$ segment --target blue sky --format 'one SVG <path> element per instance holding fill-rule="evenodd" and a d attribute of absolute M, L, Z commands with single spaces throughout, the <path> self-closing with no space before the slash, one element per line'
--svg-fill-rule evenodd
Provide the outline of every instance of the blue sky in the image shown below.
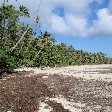
<path fill-rule="evenodd" d="M 112 0 L 43 0 L 41 7 L 41 8 L 38 15 L 41 17 L 40 24 L 41 24 L 41 28 L 44 32 L 46 30 L 52 33 L 53 37 L 55 37 L 58 42 L 63 42 L 67 44 L 68 45 L 72 45 L 76 48 L 75 49 L 81 50 L 80 49 L 90 52 L 101 52 L 99 51 L 106 53 L 108 57 L 109 56 L 112 57 L 112 10 Z M 27 0 L 29 1 L 22 0 L 18 0 L 18 3 L 14 3 L 14 0 L 10 0 L 11 2 L 17 6 L 20 4 L 27 6 L 31 13 L 31 17 L 33 17 L 36 15 L 36 11 L 38 7 L 40 0 Z M 38 27 L 36 31 L 38 32 Z M 28 19 L 27 24 L 29 21 Z M 31 25 L 34 26 L 34 24 Z"/>

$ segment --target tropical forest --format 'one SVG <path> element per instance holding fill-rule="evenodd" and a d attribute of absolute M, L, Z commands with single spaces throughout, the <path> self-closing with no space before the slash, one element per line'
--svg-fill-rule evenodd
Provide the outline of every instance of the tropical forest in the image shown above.
<path fill-rule="evenodd" d="M 0 7 L 0 63 L 2 68 L 12 68 L 12 69 L 20 67 L 53 67 L 75 65 L 103 64 L 111 64 L 112 62 L 112 58 L 107 57 L 105 53 L 100 52 L 100 51 L 96 53 L 87 52 L 82 50 L 77 50 L 72 46 L 73 45 L 69 46 L 64 43 L 61 43 L 57 44 L 57 43 L 54 36 L 47 31 L 47 28 L 43 33 L 40 29 L 40 32 L 37 37 L 35 30 L 28 24 L 22 22 L 21 24 L 20 18 L 30 18 L 30 14 L 28 9 L 22 5 L 19 6 L 19 8 L 17 8 L 13 5 L 5 5 L 5 3 L 1 6 Z M 35 20 L 33 24 L 35 24 L 36 20 Z M 9 2 L 11 1 L 6 1 Z"/>

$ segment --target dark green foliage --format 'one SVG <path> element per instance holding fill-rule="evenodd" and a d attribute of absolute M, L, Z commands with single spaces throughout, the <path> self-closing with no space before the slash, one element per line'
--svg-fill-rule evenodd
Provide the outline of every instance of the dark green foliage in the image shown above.
<path fill-rule="evenodd" d="M 60 66 L 76 65 L 89 64 L 108 64 L 112 63 L 112 59 L 107 57 L 106 56 L 106 55 L 100 52 L 98 53 L 92 53 L 84 52 L 83 50 L 79 50 L 79 51 L 74 49 L 73 46 L 68 46 L 65 44 L 64 43 L 58 44 L 54 43 L 56 42 L 54 38 L 51 35 L 51 34 L 46 31 L 38 37 L 36 38 L 34 37 L 35 33 L 32 28 L 29 28 L 27 32 L 21 42 L 17 45 L 16 49 L 12 52 L 12 48 L 18 41 L 26 30 L 28 26 L 23 23 L 20 23 L 19 19 L 21 18 L 19 17 L 29 17 L 29 13 L 27 8 L 23 6 L 20 6 L 19 9 L 17 9 L 12 5 L 6 5 L 8 6 L 4 6 L 0 7 L 0 62 L 5 64 L 3 64 L 5 68 L 15 68 L 25 66 L 42 67 L 51 66 L 49 67 Z"/>
<path fill-rule="evenodd" d="M 19 9 L 19 13 L 20 11 L 21 13 L 20 12 L 21 16 L 25 16 L 29 17 L 29 13 L 27 8 L 22 5 L 20 5 Z"/>

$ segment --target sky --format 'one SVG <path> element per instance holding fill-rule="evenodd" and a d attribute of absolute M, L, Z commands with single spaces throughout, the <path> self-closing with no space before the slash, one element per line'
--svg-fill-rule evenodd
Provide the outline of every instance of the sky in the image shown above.
<path fill-rule="evenodd" d="M 40 20 L 41 29 L 44 31 L 49 31 L 57 41 L 58 43 L 62 42 L 67 44 L 68 45 L 73 45 L 75 49 L 79 50 L 81 49 L 90 52 L 103 52 L 108 55 L 106 56 L 112 57 L 112 0 L 43 0 L 39 11 L 38 14 L 39 15 L 41 19 Z M 22 4 L 27 7 L 30 11 L 31 15 L 32 18 L 36 16 L 37 15 L 36 12 L 37 11 L 40 0 L 18 0 L 18 2 L 15 2 L 15 0 L 8 0 L 12 3 L 16 5 L 17 8 L 20 4 Z M 35 24 L 32 24 L 32 26 L 38 33 L 38 28 L 33 25 Z M 29 24 L 29 20 L 23 20 L 25 19 L 21 20 L 24 21 Z M 0 0 L 0 4 L 2 1 L 3 0 Z"/>

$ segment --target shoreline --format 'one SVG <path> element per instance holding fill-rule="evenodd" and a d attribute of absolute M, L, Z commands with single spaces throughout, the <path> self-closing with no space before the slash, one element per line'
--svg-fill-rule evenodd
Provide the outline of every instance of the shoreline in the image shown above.
<path fill-rule="evenodd" d="M 42 74 L 51 75 L 55 74 L 67 76 L 71 76 L 79 78 L 83 78 L 89 80 L 96 80 L 105 81 L 109 82 L 112 81 L 112 64 L 108 64 L 106 65 L 89 65 L 73 66 L 63 67 L 59 67 L 55 68 L 57 67 L 52 68 L 48 67 L 42 69 L 40 68 L 20 68 L 13 70 L 16 71 L 32 71 L 31 75 L 34 74 L 32 75 Z"/>

